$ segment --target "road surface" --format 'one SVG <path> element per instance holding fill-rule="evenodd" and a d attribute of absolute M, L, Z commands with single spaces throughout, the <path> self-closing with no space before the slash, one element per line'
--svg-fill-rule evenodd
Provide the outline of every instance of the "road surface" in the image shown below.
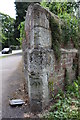
<path fill-rule="evenodd" d="M 2 104 L 2 118 L 23 118 L 24 116 L 25 111 L 26 113 L 27 106 L 26 108 L 23 104 L 23 106 L 11 107 L 9 104 L 9 100 L 13 98 L 15 98 L 15 94 L 12 94 L 19 88 L 20 88 L 21 83 L 22 85 L 23 79 L 22 70 L 23 69 L 19 68 L 19 65 L 22 59 L 22 55 L 21 54 L 17 54 L 17 55 L 8 56 L 4 58 L 0 59 L 0 90 L 1 88 L 2 90 L 2 96 L 1 94 L 1 89 L 0 91 L 0 115 L 1 113 L 1 104 Z M 2 103 L 1 103 L 1 99 L 2 99 Z M 1 83 L 2 81 L 2 85 Z"/>
<path fill-rule="evenodd" d="M 0 50 L 0 57 L 5 56 L 13 55 L 19 53 L 23 52 L 21 51 L 23 50 L 12 50 L 12 53 L 8 54 L 2 54 Z"/>

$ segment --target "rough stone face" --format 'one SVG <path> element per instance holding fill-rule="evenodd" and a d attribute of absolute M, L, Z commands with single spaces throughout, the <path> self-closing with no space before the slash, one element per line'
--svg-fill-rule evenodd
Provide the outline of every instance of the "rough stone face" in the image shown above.
<path fill-rule="evenodd" d="M 58 19 L 58 18 L 48 11 L 37 4 L 33 4 L 35 5 L 30 5 L 26 14 L 25 26 L 26 38 L 23 42 L 23 51 L 24 65 L 26 82 L 28 85 L 28 92 L 30 104 L 31 111 L 34 112 L 39 112 L 43 110 L 49 103 L 50 96 L 49 92 L 50 92 L 49 86 L 49 82 L 53 82 L 54 93 L 53 94 L 57 93 L 58 90 L 64 88 L 65 78 L 65 70 L 67 69 L 69 79 L 72 80 L 75 78 L 77 69 L 76 66 L 77 65 L 76 58 L 77 50 L 75 49 L 70 50 L 72 49 L 65 50 L 67 49 L 61 49 L 61 58 L 59 62 L 58 63 L 55 57 L 54 52 L 51 48 L 52 47 L 52 43 L 51 40 L 52 40 L 50 27 L 49 24 L 49 19 L 50 15 L 56 19 Z M 79 72 L 80 70 L 80 63 L 79 65 Z M 71 48 L 74 46 L 70 45 L 72 46 Z M 54 45 L 53 46 L 54 48 Z M 70 46 L 69 47 L 70 49 Z"/>
<path fill-rule="evenodd" d="M 34 30 L 34 46 L 35 48 L 42 47 L 51 47 L 51 31 L 47 29 L 45 29 L 42 27 L 35 27 Z"/>
<path fill-rule="evenodd" d="M 44 10 L 37 4 L 33 6 L 29 6 L 26 16 L 25 26 L 26 36 L 25 47 L 26 45 L 24 52 L 24 57 L 25 75 L 27 79 L 28 87 L 28 91 L 30 103 L 31 111 L 34 112 L 34 111 L 37 112 L 43 111 L 42 110 L 46 105 L 48 105 L 49 99 L 48 81 L 49 78 L 51 73 L 53 73 L 53 65 L 54 61 L 52 55 L 53 57 L 53 50 L 51 50 L 51 32 L 49 27 L 49 23 L 47 11 L 45 13 Z"/>
<path fill-rule="evenodd" d="M 32 6 L 34 7 L 30 6 L 29 6 L 26 16 L 25 28 L 26 34 L 27 47 L 31 49 L 31 48 L 46 47 L 51 47 L 51 32 L 49 26 L 49 12 L 48 14 L 46 10 L 44 13 L 44 8 L 43 10 L 40 6 L 36 5 Z"/>

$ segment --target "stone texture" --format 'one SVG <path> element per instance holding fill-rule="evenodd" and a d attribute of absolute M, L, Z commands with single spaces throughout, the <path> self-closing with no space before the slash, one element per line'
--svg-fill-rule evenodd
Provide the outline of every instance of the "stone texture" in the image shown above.
<path fill-rule="evenodd" d="M 73 49 L 73 46 L 71 43 L 71 47 L 72 49 L 70 49 L 70 45 L 65 48 L 69 48 L 67 49 L 62 49 L 61 47 L 61 58 L 59 62 L 58 63 L 55 57 L 54 52 L 51 48 L 52 47 L 52 43 L 51 40 L 52 40 L 50 27 L 49 24 L 49 17 L 51 16 L 57 20 L 58 21 L 59 21 L 57 16 L 51 13 L 37 4 L 33 4 L 35 5 L 30 5 L 26 14 L 25 27 L 26 34 L 26 38 L 23 42 L 23 50 L 24 66 L 24 70 L 26 82 L 27 85 L 29 85 L 25 87 L 28 88 L 28 94 L 30 103 L 30 107 L 32 112 L 39 112 L 43 110 L 49 103 L 50 96 L 49 91 L 50 93 L 49 86 L 49 82 L 53 82 L 53 86 L 52 86 L 54 90 L 54 95 L 59 89 L 63 89 L 64 88 L 65 78 L 65 70 L 67 69 L 69 80 L 70 78 L 70 81 L 74 80 L 76 76 L 77 68 L 74 66 L 78 65 L 79 67 L 79 72 L 80 70 L 80 62 L 77 62 L 76 56 L 78 51 L 75 49 Z M 80 59 L 78 60 L 80 61 Z"/>
<path fill-rule="evenodd" d="M 30 103 L 31 109 L 32 112 L 36 111 L 34 112 L 42 111 L 43 108 L 47 105 L 48 105 L 49 99 L 48 80 L 49 78 L 51 73 L 53 73 L 53 65 L 54 61 L 52 55 L 53 57 L 53 50 L 51 50 L 51 32 L 49 26 L 49 21 L 47 15 L 48 17 L 47 10 L 46 12 L 42 12 L 45 10 L 40 7 L 37 4 L 33 6 L 29 6 L 26 16 L 25 25 L 26 37 L 26 41 L 25 39 L 24 43 L 26 47 L 22 49 L 24 49 L 24 62 L 26 78 L 28 85 L 28 91 Z M 33 109 L 36 107 L 38 109 Z"/>
<path fill-rule="evenodd" d="M 35 48 L 42 47 L 51 47 L 51 31 L 47 29 L 45 29 L 42 27 L 35 27 L 34 30 L 34 46 Z"/>

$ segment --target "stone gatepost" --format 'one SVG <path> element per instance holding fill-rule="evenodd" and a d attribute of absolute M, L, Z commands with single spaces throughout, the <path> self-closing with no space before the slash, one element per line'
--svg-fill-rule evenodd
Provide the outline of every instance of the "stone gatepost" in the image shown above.
<path fill-rule="evenodd" d="M 23 42 L 24 50 L 24 58 L 25 74 L 28 85 L 28 92 L 30 104 L 31 111 L 34 112 L 39 112 L 43 110 L 46 105 L 48 105 L 49 99 L 49 95 L 48 82 L 49 76 L 52 72 L 53 74 L 53 50 L 51 48 L 51 32 L 49 26 L 49 15 L 48 11 L 47 11 L 38 4 L 33 4 L 35 5 L 30 5 L 26 14 L 25 27 L 26 34 L 26 38 Z"/>

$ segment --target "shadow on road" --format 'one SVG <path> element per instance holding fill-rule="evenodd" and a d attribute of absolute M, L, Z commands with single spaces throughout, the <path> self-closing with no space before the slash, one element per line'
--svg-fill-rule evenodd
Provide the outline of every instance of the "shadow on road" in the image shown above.
<path fill-rule="evenodd" d="M 25 86 L 24 74 L 22 70 L 22 62 L 23 61 L 19 62 L 19 64 L 17 68 L 13 73 L 8 79 L 6 83 L 6 88 L 5 85 L 4 85 L 5 83 L 3 82 L 3 90 L 4 88 L 5 87 L 5 91 L 4 89 L 2 93 L 2 118 L 24 118 L 24 113 L 29 112 L 30 110 L 28 104 L 28 97 L 26 92 L 25 94 L 24 84 Z M 9 100 L 11 99 L 15 99 L 18 98 L 23 99 L 26 103 L 25 105 L 12 107 L 9 105 Z"/>

